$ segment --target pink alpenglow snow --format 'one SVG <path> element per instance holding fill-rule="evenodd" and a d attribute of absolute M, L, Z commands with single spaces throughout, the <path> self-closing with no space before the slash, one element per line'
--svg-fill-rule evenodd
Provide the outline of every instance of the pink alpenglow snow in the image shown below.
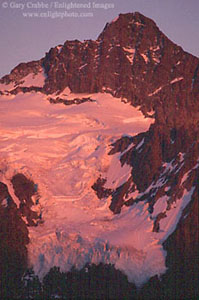
<path fill-rule="evenodd" d="M 154 119 L 145 117 L 139 110 L 106 93 L 90 94 L 71 94 L 67 88 L 67 99 L 89 97 L 95 101 L 75 105 L 65 106 L 61 103 L 55 105 L 49 103 L 47 96 L 40 93 L 20 93 L 16 96 L 1 96 L 0 151 L 3 160 L 1 168 L 0 180 L 7 184 L 10 194 L 19 206 L 9 181 L 13 175 L 20 171 L 38 183 L 40 196 L 40 204 L 39 208 L 35 205 L 35 211 L 40 210 L 44 223 L 36 227 L 29 227 L 30 242 L 28 246 L 29 260 L 35 271 L 41 278 L 54 266 L 59 266 L 62 271 L 69 271 L 73 265 L 80 269 L 88 262 L 99 264 L 100 262 L 113 264 L 127 275 L 129 280 L 139 286 L 156 274 L 161 275 L 166 271 L 165 260 L 165 252 L 160 242 L 164 237 L 163 232 L 157 233 L 152 231 L 153 224 L 148 211 L 148 203 L 140 202 L 130 207 L 124 207 L 120 215 L 115 215 L 109 210 L 110 198 L 99 200 L 91 187 L 100 175 L 106 176 L 106 188 L 117 188 L 129 179 L 132 169 L 128 164 L 121 165 L 119 154 L 108 155 L 111 144 L 125 134 L 131 136 L 148 130 Z M 169 224 L 165 224 L 164 219 L 160 225 L 162 230 L 169 226 L 167 232 L 174 230 L 176 223 L 180 215 L 180 206 L 173 217 L 169 217 Z M 185 192 L 182 201 L 182 208 L 189 197 L 188 192 Z M 154 214 L 166 205 L 156 203 Z M 137 147 L 141 149 L 144 139 Z M 138 196 L 138 192 L 133 192 Z"/>

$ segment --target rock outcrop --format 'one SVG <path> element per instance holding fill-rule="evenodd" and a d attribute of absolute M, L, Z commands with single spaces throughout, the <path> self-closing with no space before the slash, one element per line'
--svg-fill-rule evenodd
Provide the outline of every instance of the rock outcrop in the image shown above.
<path fill-rule="evenodd" d="M 15 297 L 20 286 L 21 277 L 27 266 L 27 251 L 26 247 L 29 241 L 28 234 L 28 230 L 25 222 L 22 220 L 21 215 L 16 205 L 8 191 L 7 187 L 4 183 L 0 182 L 0 284 L 1 286 L 0 291 L 0 295 L 2 299 L 11 299 Z"/>
<path fill-rule="evenodd" d="M 11 179 L 11 183 L 17 200 L 20 204 L 19 206 L 9 192 L 8 187 L 4 182 L 0 182 L 0 286 L 1 284 L 0 293 L 1 299 L 14 299 L 20 295 L 21 283 L 22 285 L 21 278 L 27 268 L 28 262 L 27 244 L 29 243 L 28 228 L 30 226 L 36 226 L 41 220 L 41 216 L 36 211 L 30 210 L 34 203 L 33 202 L 32 197 L 34 194 L 39 202 L 39 196 L 36 190 L 36 185 L 22 174 L 16 174 Z"/>

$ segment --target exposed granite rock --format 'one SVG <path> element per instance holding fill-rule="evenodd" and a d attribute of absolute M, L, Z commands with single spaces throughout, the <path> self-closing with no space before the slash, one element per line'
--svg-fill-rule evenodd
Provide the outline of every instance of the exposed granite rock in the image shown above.
<path fill-rule="evenodd" d="M 19 299 L 22 286 L 21 278 L 28 265 L 28 261 L 27 244 L 29 243 L 28 230 L 28 226 L 35 226 L 41 222 L 41 217 L 38 212 L 31 210 L 31 207 L 36 204 L 32 201 L 32 196 L 36 196 L 34 200 L 39 201 L 39 195 L 37 189 L 37 185 L 23 174 L 18 173 L 12 177 L 11 182 L 13 186 L 15 194 L 20 204 L 18 208 L 18 203 L 15 203 L 15 198 L 13 199 L 9 192 L 8 186 L 4 183 L 0 181 L 0 295 L 1 299 Z"/>
<path fill-rule="evenodd" d="M 11 96 L 12 95 L 16 95 L 20 92 L 24 93 L 35 92 L 43 92 L 43 88 L 39 87 L 32 86 L 30 87 L 19 87 L 21 86 L 17 87 L 10 91 Z"/>
<path fill-rule="evenodd" d="M 166 212 L 163 212 L 159 213 L 155 219 L 154 223 L 153 232 L 159 232 L 159 228 L 160 228 L 159 224 L 160 220 L 166 217 Z"/>
<path fill-rule="evenodd" d="M 17 291 L 20 286 L 20 280 L 23 273 L 27 266 L 27 251 L 26 246 L 29 241 L 27 228 L 25 222 L 22 220 L 21 215 L 15 203 L 9 193 L 7 187 L 4 183 L 0 182 L 0 295 L 1 299 L 15 299 Z"/>
<path fill-rule="evenodd" d="M 112 148 L 108 154 L 111 155 L 115 154 L 116 153 L 121 152 L 121 153 L 125 151 L 131 144 L 132 146 L 132 144 L 134 140 L 134 138 L 130 136 L 124 136 L 118 140 L 111 145 L 112 147 Z"/>
<path fill-rule="evenodd" d="M 37 212 L 31 210 L 31 206 L 32 207 L 34 203 L 32 199 L 32 196 L 37 194 L 37 191 L 36 191 L 34 182 L 29 179 L 24 175 L 20 173 L 14 175 L 11 180 L 14 190 L 15 194 L 18 198 L 20 201 L 20 211 L 22 215 L 26 217 L 29 226 L 36 226 L 38 223 L 38 219 L 40 219 L 40 217 Z"/>
<path fill-rule="evenodd" d="M 125 197 L 129 196 L 127 195 L 133 190 L 131 189 L 132 183 L 132 177 L 130 177 L 129 180 L 122 185 L 117 188 L 116 189 L 116 190 L 112 192 L 112 199 L 111 203 L 109 207 L 115 214 L 117 214 L 121 212 L 121 207 L 124 205 L 125 201 Z"/>
<path fill-rule="evenodd" d="M 111 196 L 112 190 L 110 189 L 104 188 L 105 182 L 106 184 L 106 179 L 99 177 L 96 181 L 91 187 L 96 193 L 99 199 L 107 198 L 110 194 Z"/>
<path fill-rule="evenodd" d="M 84 99 L 84 97 L 80 99 L 81 98 L 75 98 L 70 100 L 64 99 L 57 97 L 55 99 L 53 98 L 49 98 L 50 103 L 55 103 L 53 104 L 62 103 L 65 105 L 80 104 L 87 102 L 94 102 L 96 101 L 92 99 L 89 97 L 85 97 Z"/>
<path fill-rule="evenodd" d="M 5 75 L 5 76 L 1 78 L 0 83 L 3 84 L 8 84 L 12 82 L 18 83 L 19 82 L 26 76 L 31 73 L 35 74 L 39 74 L 38 73 L 42 67 L 43 61 L 43 59 L 40 59 L 42 60 L 27 62 L 29 63 L 21 63 L 12 70 L 9 75 Z"/>
<path fill-rule="evenodd" d="M 198 285 L 199 271 L 198 267 L 199 263 L 198 248 L 199 250 L 199 221 L 198 210 L 199 212 L 198 201 L 199 189 L 198 180 L 196 180 L 196 188 L 190 203 L 185 209 L 176 229 L 172 235 L 164 242 L 164 247 L 167 251 L 166 265 L 169 268 L 167 273 L 163 277 L 163 282 L 165 286 L 169 283 L 170 291 L 168 288 L 168 297 L 175 297 L 175 299 L 198 299 L 199 295 L 199 289 Z M 199 169 L 197 169 L 197 179 L 199 174 Z"/>

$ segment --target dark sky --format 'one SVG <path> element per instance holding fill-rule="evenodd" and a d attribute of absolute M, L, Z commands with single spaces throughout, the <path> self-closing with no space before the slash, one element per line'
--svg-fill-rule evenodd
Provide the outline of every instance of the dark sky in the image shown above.
<path fill-rule="evenodd" d="M 42 0 L 44 1 L 28 0 L 0 0 L 0 39 L 1 43 L 0 52 L 0 77 L 10 72 L 18 63 L 41 59 L 50 48 L 63 43 L 67 40 L 80 39 L 78 40 L 91 39 L 96 39 L 106 24 L 116 17 L 119 13 L 132 12 L 138 11 L 148 17 L 152 18 L 163 32 L 173 41 L 179 45 L 185 50 L 199 57 L 199 0 L 98 0 L 94 1 L 80 0 L 75 0 L 71 1 L 67 0 Z M 90 13 L 90 16 L 84 17 L 74 17 L 74 13 Z M 109 3 L 110 9 L 96 8 L 97 4 L 103 7 L 105 3 Z M 72 2 L 72 6 L 87 4 L 87 8 L 70 8 Z M 27 17 L 26 13 L 31 14 L 35 13 L 40 14 L 39 17 Z M 55 13 L 67 13 L 65 17 L 55 17 Z M 39 5 L 44 7 L 38 8 Z M 72 12 L 73 16 L 69 16 Z"/>

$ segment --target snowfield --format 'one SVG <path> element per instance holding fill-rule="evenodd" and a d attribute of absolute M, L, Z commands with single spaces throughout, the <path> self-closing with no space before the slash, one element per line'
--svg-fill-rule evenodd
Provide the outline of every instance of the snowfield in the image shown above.
<path fill-rule="evenodd" d="M 0 89 L 2 92 L 7 94 L 10 91 L 18 87 L 32 87 L 30 86 L 39 87 L 43 87 L 44 85 L 46 76 L 43 70 L 44 69 L 40 69 L 38 73 L 37 74 L 31 73 L 26 76 L 20 81 L 16 82 L 17 81 L 14 81 L 8 84 L 1 84 L 0 82 Z"/>
<path fill-rule="evenodd" d="M 165 262 L 165 253 L 160 242 L 164 237 L 164 232 L 156 233 L 152 232 L 153 222 L 150 218 L 148 210 L 148 204 L 142 202 L 123 208 L 120 215 L 114 215 L 109 209 L 110 200 L 99 200 L 91 187 L 98 177 L 102 174 L 107 177 L 106 188 L 116 188 L 129 179 L 131 168 L 126 164 L 122 167 L 119 160 L 119 154 L 109 155 L 110 145 L 124 134 L 132 136 L 147 130 L 154 120 L 150 118 L 145 118 L 139 110 L 106 93 L 87 95 L 70 94 L 68 99 L 88 97 L 96 101 L 76 105 L 50 104 L 42 93 L 32 93 L 24 94 L 20 93 L 16 96 L 1 96 L 0 101 L 0 146 L 1 168 L 0 180 L 8 185 L 9 191 L 15 202 L 15 198 L 12 188 L 8 183 L 13 175 L 20 172 L 33 179 L 38 185 L 40 197 L 39 204 L 34 209 L 41 212 L 44 223 L 36 227 L 29 227 L 30 244 L 28 246 L 29 260 L 35 271 L 42 278 L 54 265 L 59 266 L 62 271 L 68 271 L 74 265 L 78 268 L 83 267 L 87 262 L 98 263 L 112 263 L 126 274 L 129 280 L 139 286 L 156 274 L 160 275 L 166 271 Z M 163 219 L 162 228 L 170 226 Z M 160 209 L 160 203 L 155 206 L 156 214 Z M 170 216 L 171 228 L 175 225 Z M 165 200 L 161 205 L 166 207 Z M 189 195 L 185 194 L 186 200 Z"/>

